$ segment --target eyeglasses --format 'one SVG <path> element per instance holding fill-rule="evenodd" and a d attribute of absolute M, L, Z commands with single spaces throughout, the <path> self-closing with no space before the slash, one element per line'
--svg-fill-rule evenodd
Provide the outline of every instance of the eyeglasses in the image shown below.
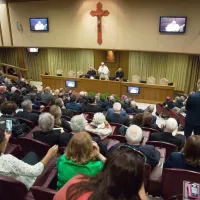
<path fill-rule="evenodd" d="M 120 149 L 121 147 L 125 147 L 130 149 L 136 152 L 143 157 L 144 161 L 145 164 L 147 162 L 147 158 L 143 153 L 128 145 L 121 145 L 117 148 Z"/>

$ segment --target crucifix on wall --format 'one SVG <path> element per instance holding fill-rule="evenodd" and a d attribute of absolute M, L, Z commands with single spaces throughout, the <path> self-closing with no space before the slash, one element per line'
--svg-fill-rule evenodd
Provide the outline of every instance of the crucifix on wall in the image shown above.
<path fill-rule="evenodd" d="M 96 11 L 92 11 L 90 12 L 91 16 L 96 17 L 97 17 L 97 41 L 100 46 L 102 43 L 102 17 L 104 16 L 108 16 L 110 14 L 108 10 L 102 10 L 102 4 L 99 2 L 97 5 L 97 9 Z"/>

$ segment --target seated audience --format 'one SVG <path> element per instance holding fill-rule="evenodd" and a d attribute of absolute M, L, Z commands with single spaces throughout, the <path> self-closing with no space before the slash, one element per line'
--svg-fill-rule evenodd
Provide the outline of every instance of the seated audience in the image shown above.
<path fill-rule="evenodd" d="M 182 152 L 174 152 L 170 154 L 164 165 L 164 168 L 177 168 L 182 169 L 195 171 L 200 172 L 200 136 L 196 135 L 194 135 L 189 137 L 188 137 Z"/>
<path fill-rule="evenodd" d="M 39 124 L 40 130 L 36 131 L 33 132 L 33 138 L 42 142 L 49 144 L 51 146 L 57 144 L 59 144 L 59 141 L 61 133 L 62 130 L 53 130 L 54 126 L 54 117 L 49 113 L 42 113 L 39 118 Z"/>
<path fill-rule="evenodd" d="M 124 73 L 121 68 L 119 68 L 116 73 L 116 80 L 119 80 L 117 81 L 122 80 L 123 80 L 124 77 Z"/>
<path fill-rule="evenodd" d="M 112 135 L 112 128 L 109 123 L 105 120 L 105 117 L 103 113 L 96 113 L 93 118 L 93 121 L 85 127 L 85 130 L 92 133 L 96 134 L 102 139 L 103 139 L 110 135 L 111 133 Z"/>
<path fill-rule="evenodd" d="M 54 95 L 52 96 L 51 96 L 48 106 L 56 105 L 55 104 L 56 99 L 58 99 L 58 96 Z"/>
<path fill-rule="evenodd" d="M 152 115 L 152 123 L 156 123 L 157 118 L 154 114 L 153 116 L 154 106 L 150 105 L 146 108 L 145 112 L 151 113 Z"/>
<path fill-rule="evenodd" d="M 64 105 L 64 103 L 62 99 L 63 98 L 59 98 L 55 100 L 55 105 L 59 106 L 61 109 L 62 115 L 67 116 L 71 118 L 74 116 L 72 115 L 74 115 L 72 110 L 70 109 L 66 109 Z"/>
<path fill-rule="evenodd" d="M 79 103 L 83 106 L 87 105 L 88 103 L 88 93 L 83 91 L 82 91 L 78 94 L 80 95 L 78 99 L 77 97 L 77 103 Z"/>
<path fill-rule="evenodd" d="M 126 109 L 126 112 L 131 114 L 132 113 L 136 114 L 138 113 L 142 113 L 145 112 L 141 109 L 138 109 L 138 106 L 137 106 L 135 101 L 131 101 L 130 105 L 131 107 Z"/>
<path fill-rule="evenodd" d="M 181 108 L 183 105 L 182 99 L 178 96 L 174 99 L 176 100 L 173 102 L 173 106 L 179 108 Z"/>
<path fill-rule="evenodd" d="M 81 104 L 76 103 L 76 97 L 73 93 L 70 97 L 70 102 L 66 104 L 66 108 L 71 109 L 80 113 L 84 112 L 83 111 L 83 108 Z"/>
<path fill-rule="evenodd" d="M 64 118 L 61 118 L 61 114 L 62 115 L 60 107 L 56 105 L 52 105 L 50 108 L 50 111 L 49 111 L 52 116 L 54 116 L 55 122 L 54 120 L 54 125 L 59 127 L 63 127 L 65 129 L 71 130 L 70 125 Z"/>
<path fill-rule="evenodd" d="M 39 115 L 35 113 L 32 113 L 32 102 L 30 100 L 26 100 L 22 102 L 21 106 L 23 110 L 24 111 L 20 111 L 13 116 L 21 118 L 26 119 L 35 123 L 36 124 L 38 123 Z"/>
<path fill-rule="evenodd" d="M 157 165 L 160 159 L 160 152 L 156 150 L 154 146 L 150 145 L 141 145 L 143 140 L 143 132 L 141 128 L 140 127 L 135 125 L 131 125 L 126 131 L 126 133 L 125 137 L 127 141 L 127 143 L 126 145 L 130 147 L 135 149 L 143 153 L 147 158 L 147 164 L 151 165 L 153 167 Z M 108 153 L 110 154 L 110 153 L 114 151 L 122 145 L 125 145 L 125 144 L 120 143 L 118 144 L 117 144 L 110 149 Z"/>
<path fill-rule="evenodd" d="M 126 110 L 128 108 L 130 108 L 131 104 L 130 106 L 131 102 L 132 100 L 133 102 L 132 98 L 128 98 L 128 97 L 123 95 L 122 98 L 122 108 Z"/>
<path fill-rule="evenodd" d="M 163 130 L 164 129 L 160 128 L 159 127 L 157 124 L 153 123 L 153 121 L 152 114 L 148 112 L 145 112 L 143 116 L 144 116 L 144 127 L 149 128 L 151 128 L 159 131 L 162 132 Z"/>
<path fill-rule="evenodd" d="M 50 101 L 52 96 L 50 87 L 47 87 L 45 88 L 43 93 L 41 93 L 41 101 L 45 102 L 47 105 Z"/>
<path fill-rule="evenodd" d="M 57 188 L 58 190 L 64 186 L 66 182 L 67 182 L 73 177 L 79 174 L 82 174 L 90 176 L 95 176 L 98 172 L 102 170 L 103 166 L 103 162 L 105 161 L 105 157 L 104 156 L 100 154 L 98 145 L 94 142 L 92 141 L 91 137 L 88 133 L 84 132 L 82 132 L 74 134 L 72 138 L 67 146 L 64 154 L 60 156 L 57 162 L 58 173 L 58 177 Z"/>
<path fill-rule="evenodd" d="M 129 118 L 127 114 L 124 110 L 121 110 L 121 104 L 117 102 L 115 104 L 114 102 L 113 108 L 109 109 L 106 115 L 106 119 L 108 122 L 112 122 L 122 124 L 126 126 L 129 126 L 130 123 Z"/>
<path fill-rule="evenodd" d="M 90 112 L 94 113 L 99 112 L 103 112 L 103 110 L 101 106 L 96 103 L 95 97 L 91 96 L 90 98 L 89 96 L 89 104 L 86 105 L 84 109 L 84 112 Z"/>
<path fill-rule="evenodd" d="M 167 96 L 165 101 L 162 105 L 162 106 L 167 107 L 165 108 L 169 110 L 174 108 L 173 101 L 169 98 L 171 97 Z"/>
<path fill-rule="evenodd" d="M 76 200 L 80 199 L 89 200 L 120 200 L 137 199 L 146 200 L 147 198 L 145 193 L 143 180 L 144 168 L 144 164 L 145 160 L 144 156 L 131 148 L 130 147 L 122 146 L 110 155 L 106 161 L 103 170 L 95 176 L 90 177 L 83 175 L 77 176 L 73 178 L 58 191 L 53 200 Z"/>
<path fill-rule="evenodd" d="M 169 118 L 166 122 L 166 126 L 164 130 L 164 132 L 158 133 L 152 133 L 149 138 L 149 141 L 160 141 L 170 143 L 175 145 L 180 149 L 182 148 L 185 142 L 185 136 L 180 134 L 176 134 L 174 137 L 172 133 L 178 129 L 178 125 L 176 120 L 173 118 Z"/>
<path fill-rule="evenodd" d="M 31 186 L 32 186 L 39 175 L 41 175 L 44 170 L 45 167 L 51 158 L 55 156 L 57 152 L 58 148 L 58 146 L 54 146 L 50 148 L 45 157 L 40 161 L 39 157 L 33 152 L 28 153 L 22 160 L 20 160 L 12 155 L 10 154 L 4 154 L 11 135 L 11 132 L 7 132 L 5 131 L 4 133 L 0 132 L 0 176 L 6 176 L 17 180 L 20 181 L 25 184 L 28 190 L 29 190 Z"/>
<path fill-rule="evenodd" d="M 15 118 L 14 119 L 14 115 L 17 109 L 17 105 L 13 102 L 11 101 L 7 101 L 2 103 L 0 109 L 2 114 L 1 118 L 10 119 L 12 119 L 12 137 L 22 137 L 26 135 L 27 134 L 26 131 L 28 131 L 29 127 L 25 124 L 20 124 L 19 120 Z"/>
<path fill-rule="evenodd" d="M 133 117 L 132 124 L 136 125 L 140 127 L 144 127 L 144 114 L 143 113 L 139 113 L 137 114 Z"/>

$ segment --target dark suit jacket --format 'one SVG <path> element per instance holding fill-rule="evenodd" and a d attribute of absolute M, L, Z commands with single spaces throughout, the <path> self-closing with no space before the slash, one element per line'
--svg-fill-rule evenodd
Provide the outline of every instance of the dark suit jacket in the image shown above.
<path fill-rule="evenodd" d="M 61 109 L 62 115 L 68 116 L 68 117 L 72 118 L 74 115 L 72 110 L 70 109 Z"/>
<path fill-rule="evenodd" d="M 149 138 L 149 141 L 160 141 L 170 143 L 175 145 L 180 149 L 182 148 L 185 142 L 185 136 L 179 134 L 175 136 L 172 135 L 172 133 L 166 132 L 157 133 L 159 132 L 155 133 L 152 133 Z"/>
<path fill-rule="evenodd" d="M 35 113 L 31 113 L 27 111 L 20 111 L 14 115 L 16 116 L 14 117 L 18 117 L 21 118 L 26 119 L 33 122 L 37 124 L 38 123 L 39 115 Z"/>
<path fill-rule="evenodd" d="M 116 150 L 119 146 L 124 145 L 130 146 L 131 147 L 141 152 L 146 156 L 147 160 L 147 164 L 151 165 L 153 167 L 157 165 L 160 159 L 160 152 L 156 150 L 154 146 L 150 145 L 135 145 L 125 144 L 119 143 L 112 147 L 111 148 L 108 153 L 110 154 L 111 153 Z"/>
<path fill-rule="evenodd" d="M 59 141 L 61 133 L 58 131 L 51 130 L 51 131 L 44 132 L 40 131 L 34 131 L 33 134 L 33 138 L 42 142 L 49 144 L 51 146 L 56 145 L 54 144 L 59 144 Z"/>
<path fill-rule="evenodd" d="M 124 72 L 121 72 L 117 71 L 116 74 L 116 78 L 120 78 L 120 79 L 124 78 Z"/>
<path fill-rule="evenodd" d="M 123 113 L 122 110 L 120 114 L 118 114 L 113 112 L 113 109 L 109 109 L 106 115 L 106 120 L 110 122 L 118 123 L 122 124 L 126 126 L 129 126 L 130 124 L 130 120 L 126 112 L 124 111 Z"/>
<path fill-rule="evenodd" d="M 189 170 L 200 172 L 200 167 L 194 167 L 186 163 L 185 162 L 184 154 L 180 152 L 173 152 L 173 154 L 172 152 L 166 161 L 164 165 L 164 168 L 175 168 Z"/>
<path fill-rule="evenodd" d="M 95 76 L 96 75 L 96 71 L 94 70 L 90 70 L 86 73 L 91 76 Z"/>
<path fill-rule="evenodd" d="M 200 126 L 200 119 L 199 121 L 200 117 L 200 91 L 197 92 L 197 93 L 189 95 L 189 96 L 186 103 L 186 108 L 187 112 L 186 113 L 186 117 L 185 122 L 191 125 L 198 126 Z"/>
<path fill-rule="evenodd" d="M 128 108 L 127 107 L 126 112 L 130 114 L 131 113 L 135 113 L 138 114 L 136 113 L 141 113 L 145 112 L 141 109 L 135 108 Z"/>
<path fill-rule="evenodd" d="M 69 102 L 71 103 L 67 103 L 66 106 L 67 109 L 71 109 L 78 112 L 83 112 L 83 108 L 82 105 L 78 104 L 74 102 Z"/>
<path fill-rule="evenodd" d="M 88 104 L 86 107 L 85 105 L 84 112 L 90 112 L 94 113 L 101 112 L 103 111 L 102 107 L 96 104 Z"/>

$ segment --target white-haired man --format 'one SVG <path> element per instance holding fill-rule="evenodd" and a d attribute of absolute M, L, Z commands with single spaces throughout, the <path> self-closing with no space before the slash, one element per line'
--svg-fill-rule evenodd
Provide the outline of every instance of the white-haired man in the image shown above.
<path fill-rule="evenodd" d="M 135 101 L 131 101 L 130 104 L 130 108 L 128 108 L 127 107 L 126 112 L 131 114 L 133 113 L 135 114 L 139 113 L 141 113 L 145 112 L 141 109 L 139 109 Z"/>
<path fill-rule="evenodd" d="M 123 109 L 122 111 L 121 104 L 118 102 L 117 102 L 113 104 L 113 108 L 108 109 L 108 111 L 106 115 L 106 119 L 107 121 L 117 123 L 122 124 L 126 126 L 129 126 L 130 125 L 130 121 L 128 116 L 126 112 Z"/>
<path fill-rule="evenodd" d="M 44 90 L 44 91 L 41 95 L 41 100 L 46 103 L 49 103 L 52 96 L 51 90 L 50 87 L 46 87 Z"/>
<path fill-rule="evenodd" d="M 141 145 L 143 138 L 143 133 L 141 128 L 136 125 L 132 125 L 126 130 L 126 134 L 125 137 L 127 141 L 127 144 L 121 144 L 121 143 L 116 145 L 109 150 L 109 153 L 113 152 L 116 149 L 120 146 L 122 145 L 126 145 L 137 150 L 141 152 L 145 155 L 147 159 L 147 163 L 153 167 L 157 165 L 159 161 L 160 157 L 160 152 L 156 150 L 154 146 L 150 145 Z"/>
<path fill-rule="evenodd" d="M 166 126 L 164 130 L 164 132 L 158 133 L 152 133 L 149 138 L 149 141 L 160 141 L 170 143 L 175 145 L 180 149 L 182 148 L 185 142 L 185 136 L 180 134 L 176 134 L 174 137 L 172 133 L 178 129 L 178 125 L 176 120 L 173 118 L 169 118 L 166 122 Z"/>
<path fill-rule="evenodd" d="M 104 79 L 108 80 L 109 76 L 108 78 L 109 72 L 109 70 L 107 66 L 105 66 L 104 62 L 102 62 L 98 70 L 99 76 L 100 74 L 100 79 L 104 78 Z"/>

